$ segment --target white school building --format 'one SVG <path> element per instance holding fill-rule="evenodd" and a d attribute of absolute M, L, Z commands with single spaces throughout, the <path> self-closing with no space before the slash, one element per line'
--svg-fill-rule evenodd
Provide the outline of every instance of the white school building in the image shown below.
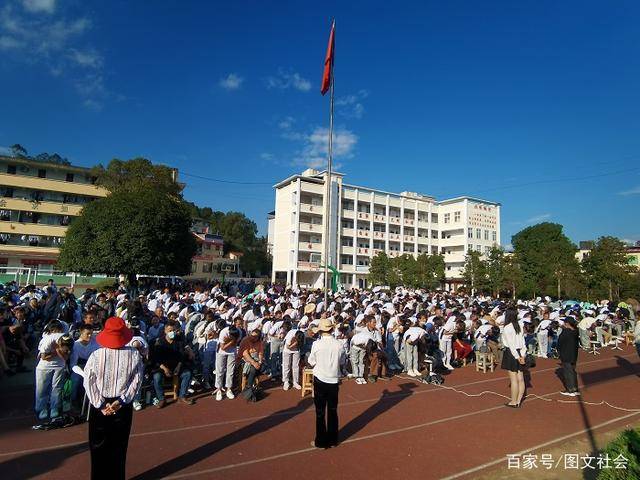
<path fill-rule="evenodd" d="M 339 270 L 341 283 L 346 287 L 366 288 L 370 259 L 381 250 L 391 257 L 405 254 L 443 254 L 445 261 L 446 288 L 453 289 L 460 283 L 466 252 L 472 249 L 485 254 L 494 245 L 500 245 L 500 204 L 467 196 L 438 201 L 433 197 L 411 192 L 393 193 L 345 183 L 341 173 L 332 172 L 331 212 L 327 212 L 325 198 L 327 172 L 308 169 L 300 174 L 293 175 L 275 185 L 275 211 L 269 215 L 268 241 L 273 255 L 272 281 L 285 282 L 289 285 L 322 288 L 324 284 L 324 258 Z M 330 227 L 328 255 L 325 257 L 323 237 L 327 218 Z"/>

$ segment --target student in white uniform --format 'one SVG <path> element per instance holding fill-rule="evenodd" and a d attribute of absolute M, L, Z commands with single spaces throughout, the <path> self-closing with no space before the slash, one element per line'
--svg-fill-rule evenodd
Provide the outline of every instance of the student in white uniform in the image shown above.
<path fill-rule="evenodd" d="M 239 342 L 239 333 L 236 327 L 225 327 L 220 333 L 217 347 L 217 351 L 215 360 L 216 370 L 216 380 L 215 378 L 216 387 L 215 396 L 217 401 L 221 401 L 226 386 L 226 395 L 229 400 L 235 397 L 232 391 L 238 340 Z"/>
<path fill-rule="evenodd" d="M 282 378 L 284 383 L 283 388 L 285 390 L 289 390 L 290 386 L 290 378 L 292 378 L 293 387 L 298 390 L 302 389 L 299 383 L 300 375 L 299 367 L 300 365 L 300 347 L 297 342 L 296 337 L 298 330 L 292 327 L 290 321 L 285 321 L 283 324 L 283 331 L 286 332 L 283 341 L 282 370 Z"/>
<path fill-rule="evenodd" d="M 440 330 L 439 335 L 439 346 L 442 353 L 444 367 L 450 370 L 454 370 L 454 367 L 450 363 L 452 355 L 452 337 L 456 330 L 456 316 L 451 315 Z"/>
<path fill-rule="evenodd" d="M 418 319 L 415 317 L 411 317 L 411 327 L 407 329 L 403 336 L 403 342 L 405 345 L 405 365 L 408 375 L 416 377 L 420 375 L 419 368 L 418 345 L 421 339 L 426 335 L 426 331 L 422 328 L 418 326 Z"/>
<path fill-rule="evenodd" d="M 548 353 L 549 337 L 549 328 L 551 324 L 551 320 L 549 318 L 549 313 L 545 312 L 543 315 L 543 318 L 538 325 L 536 329 L 537 338 L 539 347 L 539 351 L 538 356 L 541 358 L 547 358 Z"/>

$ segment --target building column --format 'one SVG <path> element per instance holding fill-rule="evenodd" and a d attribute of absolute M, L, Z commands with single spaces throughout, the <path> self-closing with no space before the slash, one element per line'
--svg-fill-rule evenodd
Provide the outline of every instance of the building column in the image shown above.
<path fill-rule="evenodd" d="M 400 254 L 404 254 L 404 220 L 405 222 L 404 213 L 404 197 L 401 197 L 400 216 Z"/>

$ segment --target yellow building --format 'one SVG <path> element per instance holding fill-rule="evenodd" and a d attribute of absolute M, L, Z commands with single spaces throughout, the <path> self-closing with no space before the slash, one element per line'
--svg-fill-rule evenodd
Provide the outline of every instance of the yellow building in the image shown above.
<path fill-rule="evenodd" d="M 0 156 L 0 267 L 26 267 L 36 269 L 42 273 L 52 272 L 69 223 L 72 218 L 79 215 L 83 205 L 90 201 L 107 195 L 107 190 L 96 186 L 89 168 L 53 163 L 49 163 L 23 158 Z"/>

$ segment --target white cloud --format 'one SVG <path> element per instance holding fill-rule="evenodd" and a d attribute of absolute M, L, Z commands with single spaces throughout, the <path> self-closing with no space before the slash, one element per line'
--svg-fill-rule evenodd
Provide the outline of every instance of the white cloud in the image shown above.
<path fill-rule="evenodd" d="M 93 110 L 97 110 L 96 105 L 102 105 L 107 99 L 118 98 L 117 94 L 111 92 L 106 88 L 103 75 L 104 61 L 100 52 L 89 46 L 83 45 L 83 36 L 91 29 L 92 21 L 85 16 L 69 18 L 62 13 L 56 13 L 56 0 L 10 0 L 0 10 L 0 50 L 13 54 L 9 58 L 15 62 L 30 65 L 43 65 L 50 74 L 72 84 L 82 99 L 84 105 Z M 45 18 L 38 13 L 48 14 Z"/>
<path fill-rule="evenodd" d="M 229 91 L 236 90 L 240 89 L 243 82 L 244 78 L 234 73 L 229 73 L 226 77 L 219 79 L 218 85 L 222 88 Z"/>
<path fill-rule="evenodd" d="M 94 49 L 90 49 L 83 51 L 75 49 L 70 50 L 69 58 L 80 66 L 85 67 L 89 67 L 98 69 L 102 67 L 103 63 L 103 59 L 101 55 L 96 51 Z"/>
<path fill-rule="evenodd" d="M 544 221 L 550 219 L 552 215 L 549 213 L 546 213 L 542 214 L 531 217 L 524 222 L 526 223 L 539 223 Z"/>
<path fill-rule="evenodd" d="M 25 9 L 33 13 L 45 13 L 52 14 L 55 10 L 56 4 L 56 0 L 22 0 L 22 3 Z"/>
<path fill-rule="evenodd" d="M 260 154 L 260 158 L 263 160 L 268 160 L 266 161 L 272 160 L 274 159 L 274 155 L 270 153 L 266 152 L 264 152 Z"/>
<path fill-rule="evenodd" d="M 315 127 L 309 134 L 301 134 L 297 140 L 301 140 L 303 145 L 294 157 L 293 164 L 316 168 L 321 168 L 327 163 L 328 155 L 328 146 L 329 130 L 325 127 Z M 353 157 L 354 151 L 358 141 L 358 137 L 350 130 L 343 128 L 336 128 L 333 134 L 333 143 L 332 148 L 334 161 L 344 160 Z M 336 162 L 335 168 L 339 168 L 340 164 Z"/>
<path fill-rule="evenodd" d="M 283 90 L 291 88 L 304 92 L 311 90 L 311 82 L 301 76 L 296 72 L 286 71 L 280 68 L 276 76 L 267 77 L 266 82 L 268 89 L 279 89 Z"/>
<path fill-rule="evenodd" d="M 637 186 L 637 187 L 624 191 L 618 192 L 618 194 L 624 196 L 635 195 L 639 195 L 640 193 L 640 186 Z"/>
<path fill-rule="evenodd" d="M 339 97 L 335 100 L 335 104 L 338 114 L 348 118 L 361 119 L 364 113 L 364 108 L 362 101 L 369 96 L 369 92 L 363 89 L 356 93 L 341 97 Z"/>

